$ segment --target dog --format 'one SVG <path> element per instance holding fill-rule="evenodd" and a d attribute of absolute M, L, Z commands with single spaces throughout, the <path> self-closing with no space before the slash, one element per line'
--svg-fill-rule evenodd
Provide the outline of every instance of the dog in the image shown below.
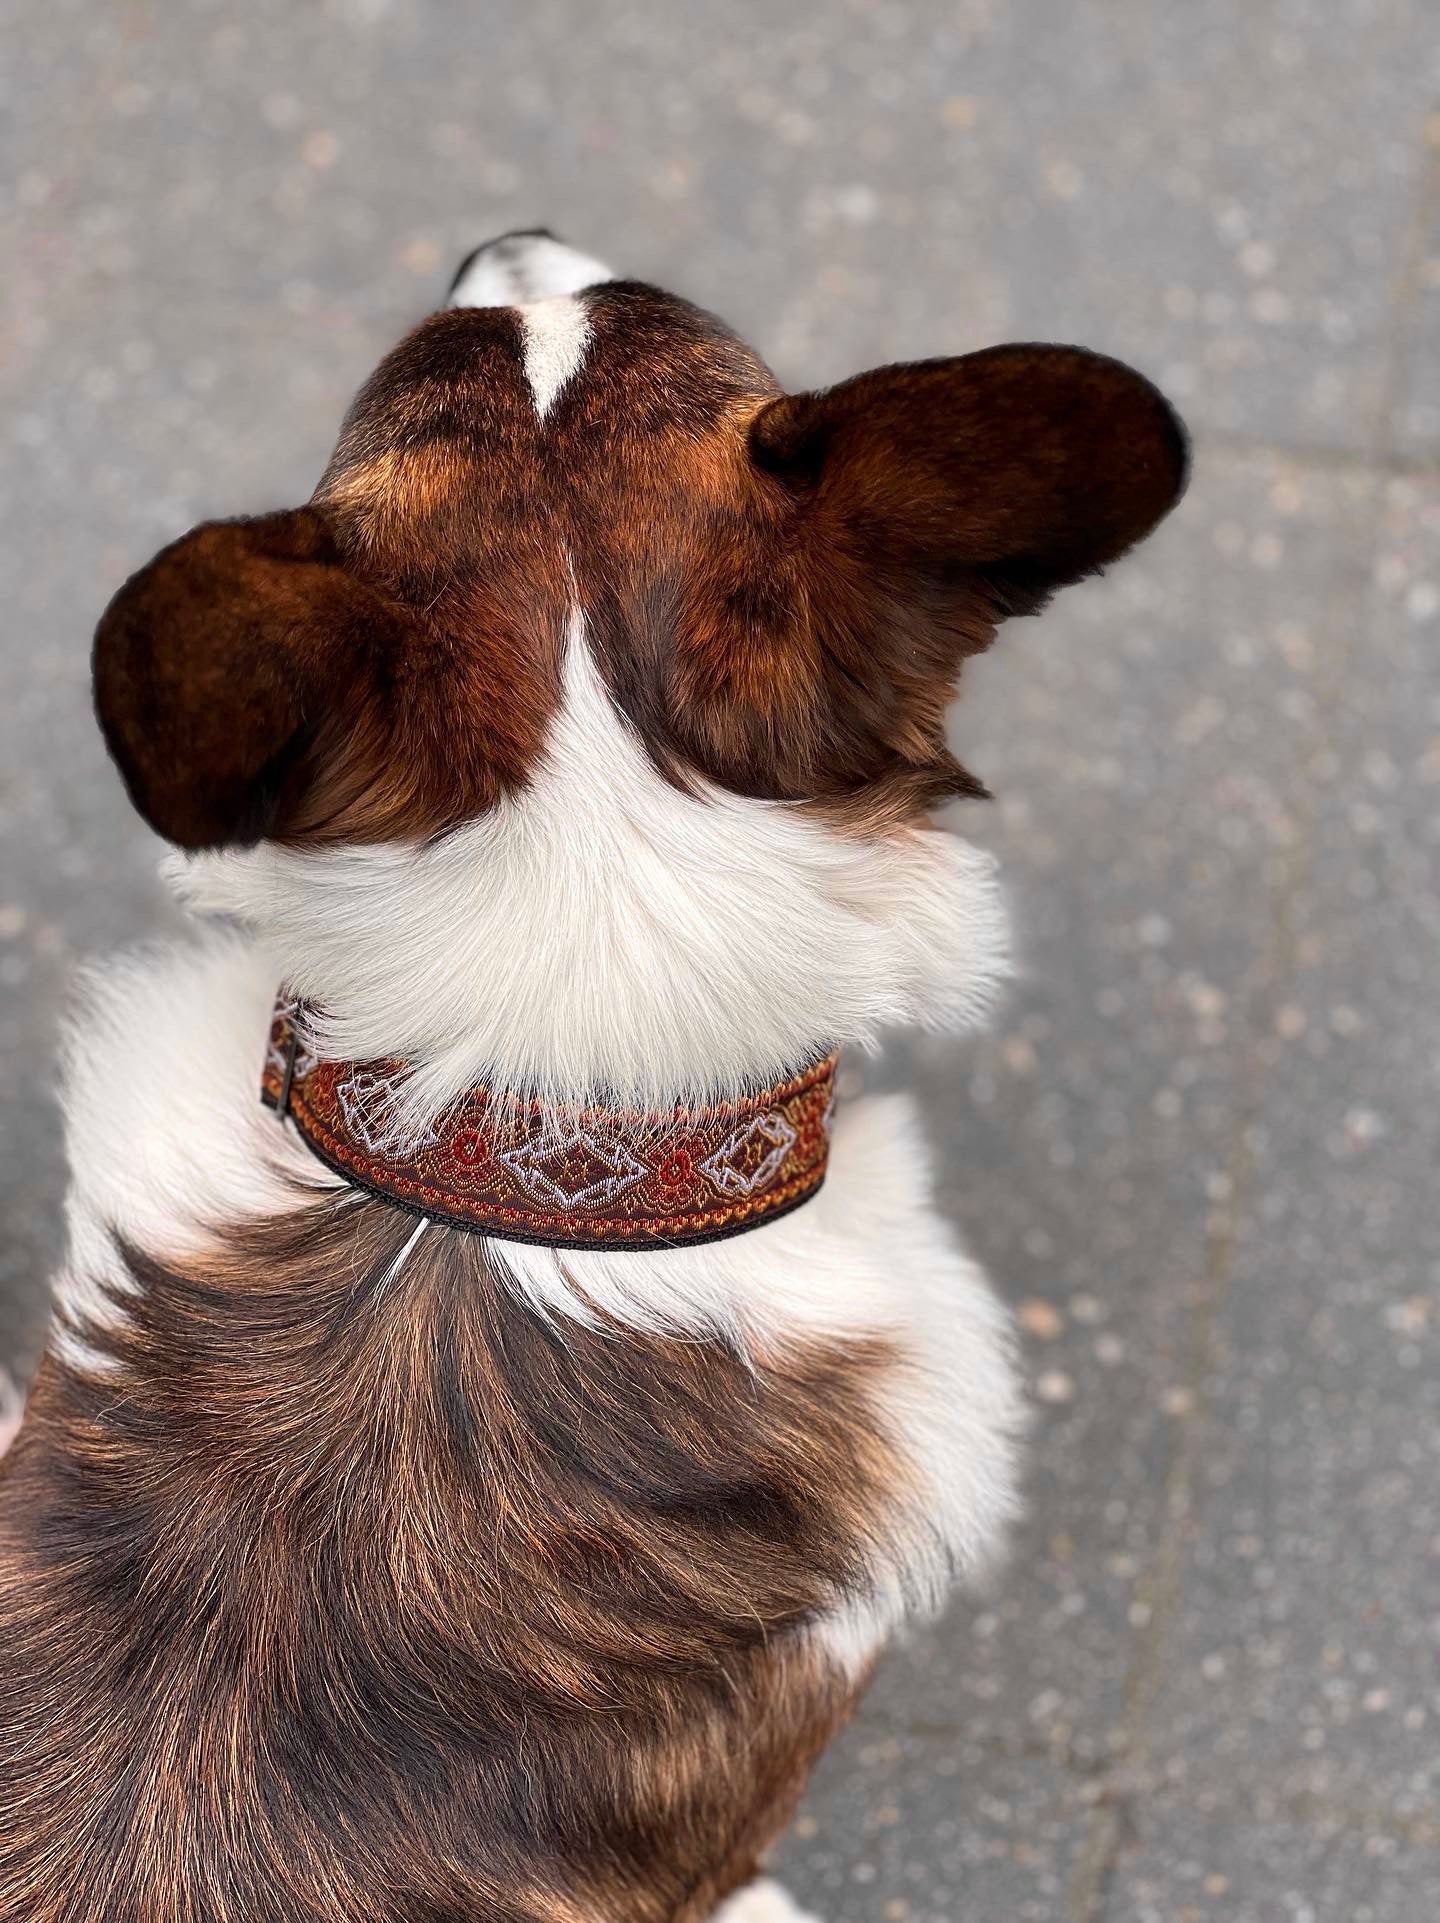
<path fill-rule="evenodd" d="M 905 1096 L 835 1100 L 835 1056 L 908 1024 L 957 1032 L 981 1022 L 1007 972 L 1007 928 L 992 861 L 931 818 L 942 801 L 986 792 L 947 748 L 943 719 L 966 657 L 1149 533 L 1184 489 L 1187 440 L 1174 412 L 1140 374 L 1080 348 L 1024 344 L 866 373 L 821 393 L 785 394 L 761 360 L 714 317 L 533 230 L 489 243 L 362 388 L 308 506 L 195 528 L 127 582 L 98 623 L 93 686 L 103 736 L 198 925 L 189 940 L 108 963 L 83 983 L 64 1049 L 69 1231 L 49 1344 L 0 1484 L 0 1914 L 22 1923 L 680 1923 L 795 1915 L 764 1857 L 895 1628 L 994 1557 L 1014 1512 L 1023 1409 L 1007 1316 L 932 1204 L 921 1129 Z"/>

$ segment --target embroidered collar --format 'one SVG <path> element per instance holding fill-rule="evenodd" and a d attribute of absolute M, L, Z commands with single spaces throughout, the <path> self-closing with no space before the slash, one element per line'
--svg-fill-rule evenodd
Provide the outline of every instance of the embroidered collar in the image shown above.
<path fill-rule="evenodd" d="M 835 1054 L 821 1059 L 788 1080 L 732 1102 L 658 1113 L 596 1103 L 554 1110 L 535 1100 L 478 1086 L 459 1097 L 423 1135 L 395 1145 L 389 1100 L 405 1068 L 399 1061 L 341 1062 L 319 1060 L 306 1048 L 298 1004 L 282 994 L 272 1019 L 260 1099 L 293 1124 L 318 1159 L 351 1184 L 420 1216 L 499 1238 L 566 1248 L 650 1249 L 725 1239 L 783 1215 L 815 1195 L 825 1175 L 834 1098 Z"/>

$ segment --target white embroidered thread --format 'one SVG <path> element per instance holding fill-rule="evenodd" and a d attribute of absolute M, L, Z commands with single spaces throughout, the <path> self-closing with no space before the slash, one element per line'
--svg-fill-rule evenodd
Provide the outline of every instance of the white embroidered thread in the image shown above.
<path fill-rule="evenodd" d="M 588 1209 L 613 1201 L 645 1179 L 648 1169 L 620 1142 L 604 1144 L 582 1130 L 567 1135 L 554 1131 L 540 1138 L 504 1152 L 497 1158 L 512 1172 L 531 1195 L 549 1206 L 567 1209 Z M 590 1174 L 590 1179 L 566 1184 L 560 1176 L 578 1157 L 600 1172 Z"/>
<path fill-rule="evenodd" d="M 752 1194 L 768 1186 L 778 1173 L 796 1139 L 796 1132 L 783 1115 L 773 1112 L 763 1116 L 751 1118 L 733 1132 L 722 1146 L 699 1164 L 701 1169 L 725 1194 Z M 743 1157 L 758 1141 L 769 1145 L 761 1160 L 752 1168 L 746 1169 Z"/>

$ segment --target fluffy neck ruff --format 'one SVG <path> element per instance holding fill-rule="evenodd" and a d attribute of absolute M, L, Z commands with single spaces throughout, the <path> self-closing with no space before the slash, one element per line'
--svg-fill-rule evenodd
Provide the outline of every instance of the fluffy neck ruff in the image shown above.
<path fill-rule="evenodd" d="M 420 1125 L 477 1082 L 531 1093 L 550 1103 L 582 1102 L 594 1089 L 651 1109 L 687 1100 L 728 1101 L 846 1043 L 870 1049 L 898 1025 L 959 1029 L 979 1022 L 1008 972 L 1007 926 L 990 856 L 941 830 L 842 832 L 802 805 L 752 800 L 714 789 L 681 793 L 658 773 L 604 689 L 576 616 L 567 649 L 565 697 L 542 763 L 528 788 L 438 842 L 299 852 L 274 845 L 171 861 L 170 879 L 193 909 L 238 917 L 270 948 L 277 972 L 308 1005 L 327 1011 L 312 1036 L 327 1059 L 404 1058 L 412 1068 L 395 1113 Z"/>

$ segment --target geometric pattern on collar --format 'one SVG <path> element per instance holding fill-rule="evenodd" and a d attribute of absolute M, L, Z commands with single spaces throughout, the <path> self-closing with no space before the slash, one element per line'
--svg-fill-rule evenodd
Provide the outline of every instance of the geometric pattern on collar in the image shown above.
<path fill-rule="evenodd" d="M 419 1138 L 394 1139 L 390 1100 L 406 1069 L 401 1061 L 339 1062 L 318 1060 L 305 1046 L 300 1007 L 282 992 L 275 1007 L 264 1064 L 260 1099 L 289 1120 L 318 1159 L 348 1183 L 420 1217 L 502 1239 L 566 1248 L 649 1250 L 720 1240 L 772 1221 L 810 1200 L 824 1181 L 834 1103 L 835 1054 L 827 1055 L 783 1082 L 733 1101 L 656 1113 L 603 1102 L 550 1107 L 537 1100 L 479 1086 L 462 1094 Z"/>

